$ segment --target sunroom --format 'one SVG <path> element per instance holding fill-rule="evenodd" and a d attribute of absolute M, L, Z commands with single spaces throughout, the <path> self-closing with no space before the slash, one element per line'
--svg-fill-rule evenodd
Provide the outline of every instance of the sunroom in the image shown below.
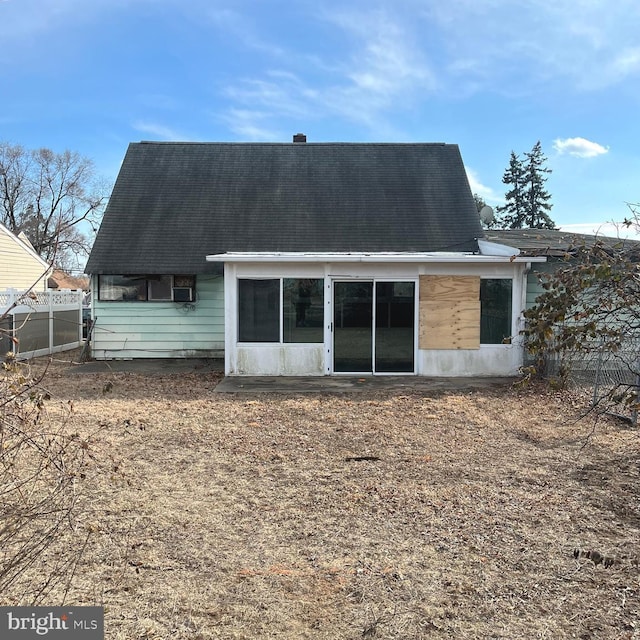
<path fill-rule="evenodd" d="M 410 375 L 439 376 L 515 375 L 522 364 L 523 349 L 518 334 L 521 328 L 526 276 L 531 260 L 509 256 L 452 253 L 239 253 L 207 255 L 207 261 L 224 263 L 225 318 L 225 370 L 227 375 L 295 376 L 300 375 Z"/>

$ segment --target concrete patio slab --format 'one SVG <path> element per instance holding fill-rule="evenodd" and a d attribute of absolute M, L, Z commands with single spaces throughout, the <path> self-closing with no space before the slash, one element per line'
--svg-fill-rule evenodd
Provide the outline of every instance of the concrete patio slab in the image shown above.
<path fill-rule="evenodd" d="M 513 384 L 517 378 L 508 377 L 427 377 L 403 375 L 345 376 L 304 376 L 296 377 L 274 376 L 226 376 L 216 386 L 214 391 L 218 393 L 281 393 L 285 394 L 316 393 L 372 392 L 378 390 L 434 391 L 443 390 L 469 390 L 494 388 Z M 69 375 L 124 372 L 145 375 L 178 375 L 200 373 L 210 373 L 223 374 L 225 362 L 221 359 L 192 358 L 174 359 L 159 359 L 99 360 L 71 364 L 65 373 Z"/>
<path fill-rule="evenodd" d="M 509 377 L 488 377 L 456 378 L 405 376 L 367 376 L 363 377 L 341 376 L 299 377 L 265 377 L 233 376 L 224 378 L 213 390 L 218 393 L 256 393 L 271 392 L 295 394 L 300 393 L 324 393 L 369 392 L 379 390 L 408 390 L 435 391 L 440 390 L 493 388 L 512 384 L 517 379 Z"/>

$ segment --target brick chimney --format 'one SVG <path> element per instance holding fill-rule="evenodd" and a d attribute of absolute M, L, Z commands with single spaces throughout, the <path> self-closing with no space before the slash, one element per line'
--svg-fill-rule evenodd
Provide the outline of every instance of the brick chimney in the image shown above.
<path fill-rule="evenodd" d="M 295 143 L 305 143 L 307 142 L 307 138 L 305 134 L 301 133 L 294 134 L 293 141 Z"/>

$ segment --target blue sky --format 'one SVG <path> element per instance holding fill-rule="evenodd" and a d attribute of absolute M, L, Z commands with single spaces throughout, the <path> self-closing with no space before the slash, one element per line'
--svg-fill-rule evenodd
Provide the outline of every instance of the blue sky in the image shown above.
<path fill-rule="evenodd" d="M 547 186 L 552 195 L 552 218 L 563 228 L 592 233 L 610 220 L 622 220 L 628 212 L 625 202 L 640 202 L 640 40 L 640 3 L 633 0 L 313 0 L 0 0 L 0 140 L 34 148 L 71 149 L 94 160 L 99 173 L 112 183 L 129 142 L 143 140 L 226 141 L 290 141 L 295 132 L 306 132 L 309 142 L 443 142 L 459 144 L 473 190 L 493 206 L 499 205 L 506 189 L 501 180 L 512 150 L 521 155 L 540 140 L 552 171 Z"/>

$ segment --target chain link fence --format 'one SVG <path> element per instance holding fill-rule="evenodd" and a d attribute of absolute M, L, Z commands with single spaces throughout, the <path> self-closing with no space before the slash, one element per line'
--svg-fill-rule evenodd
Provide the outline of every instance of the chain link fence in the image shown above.
<path fill-rule="evenodd" d="M 640 384 L 640 335 L 626 338 L 618 349 L 614 350 L 603 341 L 594 342 L 592 348 L 578 352 L 566 352 L 561 356 L 554 356 L 547 361 L 545 374 L 546 378 L 566 376 L 567 382 L 572 386 L 583 390 L 589 394 L 592 407 L 620 417 L 628 421 L 635 427 L 638 422 L 638 411 Z"/>

